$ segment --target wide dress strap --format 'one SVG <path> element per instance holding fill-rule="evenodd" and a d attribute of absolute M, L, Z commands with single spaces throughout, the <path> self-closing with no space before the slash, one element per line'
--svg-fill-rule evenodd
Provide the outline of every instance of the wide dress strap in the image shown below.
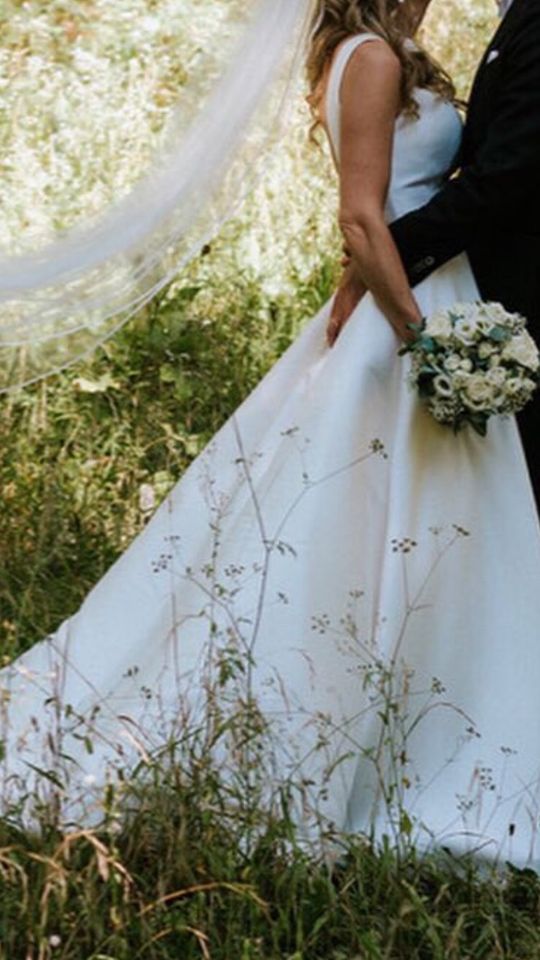
<path fill-rule="evenodd" d="M 335 54 L 330 69 L 326 93 L 326 123 L 335 159 L 339 163 L 340 153 L 340 94 L 342 78 L 348 62 L 354 51 L 363 44 L 375 40 L 383 40 L 380 36 L 368 32 L 352 36 L 343 42 Z"/>

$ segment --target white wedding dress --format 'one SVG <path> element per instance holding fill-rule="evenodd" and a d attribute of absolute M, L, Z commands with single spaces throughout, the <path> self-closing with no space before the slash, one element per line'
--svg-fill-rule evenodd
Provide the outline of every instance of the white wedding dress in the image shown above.
<path fill-rule="evenodd" d="M 229 679 L 219 691 L 255 696 L 274 733 L 276 777 L 301 777 L 306 795 L 297 812 L 300 821 L 316 812 L 340 830 L 391 835 L 396 821 L 425 849 L 441 846 L 531 865 L 540 864 L 540 529 L 516 421 L 492 420 L 486 440 L 467 430 L 456 436 L 430 418 L 406 382 L 409 358 L 398 357 L 398 339 L 369 294 L 360 304 L 331 350 L 326 345 L 325 332 L 331 304 L 327 303 L 184 474 L 143 531 L 90 593 L 79 611 L 0 674 L 3 724 L 2 802 L 5 811 L 40 780 L 36 768 L 70 773 L 62 803 L 65 819 L 90 819 L 99 808 L 99 786 L 119 766 L 132 764 L 158 743 L 169 726 L 204 720 L 213 669 L 229 662 Z M 458 150 L 462 124 L 453 106 L 419 89 L 419 119 L 398 118 L 387 218 L 394 218 L 426 202 L 440 186 Z M 459 256 L 421 283 L 415 291 L 423 313 L 479 297 L 466 256 Z M 358 44 L 374 39 L 365 34 L 344 42 L 334 59 L 327 92 L 327 123 L 338 158 L 339 85 L 348 59 Z"/>

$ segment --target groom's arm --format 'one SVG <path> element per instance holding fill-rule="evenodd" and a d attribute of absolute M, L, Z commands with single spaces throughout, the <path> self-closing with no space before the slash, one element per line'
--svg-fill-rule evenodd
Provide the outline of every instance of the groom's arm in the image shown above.
<path fill-rule="evenodd" d="M 532 9 L 525 17 L 520 30 L 505 50 L 506 67 L 486 140 L 472 164 L 463 167 L 455 179 L 449 181 L 427 205 L 395 221 L 390 228 L 401 255 L 411 284 L 416 284 L 438 267 L 470 246 L 491 227 L 495 229 L 518 227 L 532 233 L 540 233 L 540 2 L 530 0 Z"/>

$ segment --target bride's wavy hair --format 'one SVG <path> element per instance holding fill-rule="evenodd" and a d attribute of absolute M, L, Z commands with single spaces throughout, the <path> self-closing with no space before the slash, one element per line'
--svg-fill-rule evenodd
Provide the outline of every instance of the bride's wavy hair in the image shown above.
<path fill-rule="evenodd" d="M 444 99 L 457 103 L 456 90 L 450 77 L 438 63 L 418 44 L 407 44 L 408 33 L 403 14 L 403 3 L 398 0 L 318 0 L 317 7 L 312 23 L 311 38 L 307 61 L 307 71 L 310 93 L 307 98 L 314 120 L 311 130 L 311 139 L 320 124 L 319 106 L 322 100 L 321 82 L 334 52 L 340 43 L 349 36 L 367 32 L 374 33 L 386 41 L 399 59 L 402 67 L 402 103 L 404 113 L 412 117 L 418 117 L 418 106 L 414 97 L 414 89 L 418 87 L 431 90 Z"/>

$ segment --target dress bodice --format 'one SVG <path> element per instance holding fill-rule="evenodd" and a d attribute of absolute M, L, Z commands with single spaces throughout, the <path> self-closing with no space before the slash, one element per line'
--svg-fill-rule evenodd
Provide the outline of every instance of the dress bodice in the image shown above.
<path fill-rule="evenodd" d="M 391 177 L 386 208 L 386 220 L 390 222 L 406 213 L 423 205 L 440 189 L 454 163 L 461 143 L 462 125 L 460 116 L 455 106 L 429 90 L 418 88 L 414 94 L 419 107 L 419 116 L 414 118 L 401 114 L 396 120 Z M 326 92 L 326 123 L 336 163 L 339 169 L 340 149 L 340 88 L 345 68 L 354 50 L 363 43 L 381 39 L 373 34 L 366 33 L 352 36 L 342 44 L 335 55 L 330 71 Z"/>

